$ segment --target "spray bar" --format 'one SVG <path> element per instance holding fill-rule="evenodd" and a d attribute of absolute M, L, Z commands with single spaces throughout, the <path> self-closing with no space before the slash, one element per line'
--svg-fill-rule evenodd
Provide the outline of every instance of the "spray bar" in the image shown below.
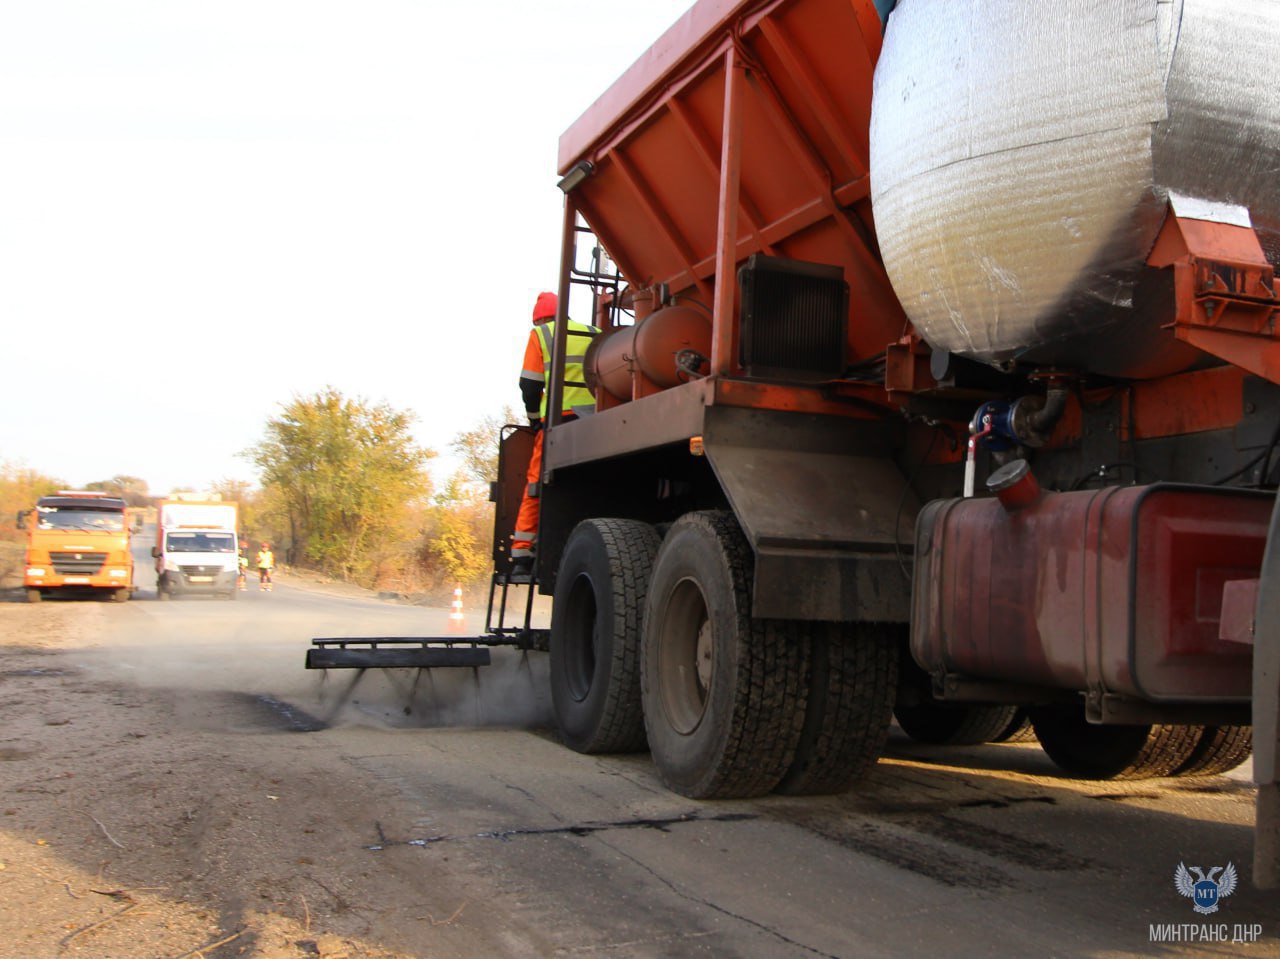
<path fill-rule="evenodd" d="M 492 637 L 394 637 L 348 638 L 318 638 L 312 640 L 312 648 L 307 651 L 306 669 L 352 668 L 397 668 L 476 667 L 490 664 L 490 645 L 517 645 L 507 640 L 496 640 Z"/>

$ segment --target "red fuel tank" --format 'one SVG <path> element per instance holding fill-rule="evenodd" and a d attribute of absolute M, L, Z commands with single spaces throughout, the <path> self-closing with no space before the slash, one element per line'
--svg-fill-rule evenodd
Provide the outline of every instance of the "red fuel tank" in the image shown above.
<path fill-rule="evenodd" d="M 966 675 L 1069 690 L 1094 690 L 1156 703 L 1247 702 L 1251 691 L 1251 647 L 1218 639 L 1224 583 L 1258 578 L 1274 497 L 1248 491 L 1158 484 L 1067 493 L 1048 493 L 1014 510 L 991 498 L 934 501 L 921 512 L 917 526 L 911 649 L 927 672 Z"/>

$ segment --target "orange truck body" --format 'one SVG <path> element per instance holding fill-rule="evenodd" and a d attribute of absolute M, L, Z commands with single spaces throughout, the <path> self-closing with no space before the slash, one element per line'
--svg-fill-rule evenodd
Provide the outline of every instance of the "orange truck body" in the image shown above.
<path fill-rule="evenodd" d="M 39 498 L 34 509 L 19 514 L 19 526 L 28 530 L 24 583 L 29 601 L 37 601 L 49 592 L 110 593 L 118 601 L 129 599 L 133 585 L 133 560 L 131 550 L 131 532 L 123 499 L 96 492 L 62 491 L 54 495 Z"/>
<path fill-rule="evenodd" d="M 905 569 L 913 548 L 915 520 L 926 502 L 968 495 L 1014 451 L 1033 456 L 1037 478 L 1050 492 L 1141 481 L 1267 488 L 1279 448 L 1280 325 L 1274 258 L 1280 201 L 1274 191 L 1251 194 L 1252 208 L 1226 216 L 1174 197 L 1140 224 L 1150 243 L 1124 262 L 1143 312 L 1071 351 L 1049 334 L 1015 362 L 993 353 L 954 353 L 929 343 L 904 305 L 920 277 L 889 271 L 883 251 L 888 212 L 873 208 L 877 123 L 908 107 L 880 93 L 896 16 L 907 24 L 913 8 L 875 0 L 699 0 L 561 135 L 557 163 L 566 203 L 559 298 L 564 316 L 572 294 L 591 287 L 593 322 L 603 330 L 583 362 L 598 412 L 559 428 L 557 355 L 552 361 L 538 578 L 554 591 L 558 553 L 588 509 L 663 523 L 680 514 L 678 496 L 661 503 L 635 495 L 649 487 L 731 506 L 755 550 L 756 615 L 801 620 L 914 622 Z M 953 271 L 930 274 L 934 302 L 979 284 L 965 249 L 953 249 Z M 1001 334 L 1002 272 L 991 265 L 994 318 L 957 316 L 976 338 Z M 614 281 L 581 269 L 579 235 L 594 235 L 618 271 Z M 715 476 L 680 463 L 674 450 L 696 440 Z M 973 209 L 975 231 L 997 211 Z M 951 192 L 976 189 L 955 173 Z M 1064 9 L 1063 17 L 1088 18 L 1085 7 Z M 1059 221 L 1044 221 L 1039 232 L 1052 237 Z M 1231 575 L 1256 578 L 1257 562 Z M 965 76 L 975 91 L 985 82 L 977 72 Z M 1234 128 L 1228 115 L 1218 125 L 1224 138 Z M 977 439 L 966 470 L 966 438 Z M 618 488 L 617 506 L 599 486 Z M 928 666 L 945 669 L 941 653 Z"/>

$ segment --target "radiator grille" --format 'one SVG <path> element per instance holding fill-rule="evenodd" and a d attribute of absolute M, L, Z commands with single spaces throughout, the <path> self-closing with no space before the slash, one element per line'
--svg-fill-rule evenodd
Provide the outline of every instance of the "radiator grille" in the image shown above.
<path fill-rule="evenodd" d="M 54 570 L 60 575 L 93 575 L 100 571 L 106 559 L 106 552 L 81 552 L 75 553 L 67 552 L 65 553 L 51 553 L 51 560 Z"/>
<path fill-rule="evenodd" d="M 827 379 L 842 375 L 846 365 L 849 289 L 840 267 L 756 255 L 751 256 L 739 272 L 742 311 L 740 363 L 749 375 L 772 378 Z"/>

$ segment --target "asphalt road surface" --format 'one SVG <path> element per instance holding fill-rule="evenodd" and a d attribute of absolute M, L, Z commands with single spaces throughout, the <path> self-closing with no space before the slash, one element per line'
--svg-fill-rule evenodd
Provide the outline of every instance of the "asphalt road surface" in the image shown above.
<path fill-rule="evenodd" d="M 278 753 L 272 798 L 308 791 L 307 832 L 334 857 L 327 871 L 345 875 L 340 900 L 382 896 L 378 909 L 369 904 L 362 939 L 410 956 L 885 957 L 1280 955 L 1280 897 L 1251 887 L 1252 795 L 1246 771 L 1205 779 L 1086 784 L 1061 778 L 1035 744 L 950 748 L 915 745 L 895 730 L 888 753 L 860 789 L 839 797 L 697 802 L 665 791 L 645 755 L 587 757 L 560 746 L 551 727 L 545 655 L 510 653 L 482 670 L 305 672 L 303 654 L 313 636 L 446 635 L 449 610 L 410 606 L 283 581 L 269 594 L 252 588 L 234 602 L 212 599 L 157 602 L 145 573 L 132 603 L 97 605 L 93 642 L 69 654 L 78 673 L 172 703 L 175 727 L 197 728 L 221 749 Z M 1241 882 L 1212 915 L 1197 914 L 1172 881 L 1180 862 L 1205 869 L 1235 865 Z M 361 797 L 355 806 L 315 795 L 317 768 L 336 797 Z M 317 894 L 306 905 L 308 927 L 324 920 Z M 482 629 L 483 609 L 467 607 L 467 629 Z M 338 876 L 313 877 L 317 886 L 337 888 Z M 379 875 L 398 877 L 393 885 L 371 886 Z M 288 865 L 273 881 L 289 884 Z"/>

